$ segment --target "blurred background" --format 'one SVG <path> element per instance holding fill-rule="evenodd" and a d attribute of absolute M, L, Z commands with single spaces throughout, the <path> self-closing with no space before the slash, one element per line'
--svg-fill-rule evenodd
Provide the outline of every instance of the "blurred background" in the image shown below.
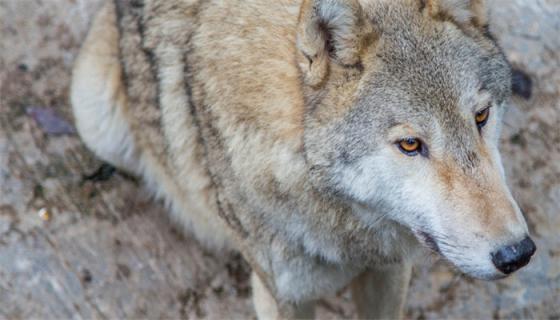
<path fill-rule="evenodd" d="M 237 255 L 225 256 L 204 251 L 194 240 L 173 230 L 160 203 L 152 201 L 140 183 L 128 177 L 103 171 L 107 179 L 86 179 L 102 165 L 78 139 L 73 126 L 68 97 L 71 68 L 88 26 L 103 0 L 0 0 L 0 318 L 254 318 L 248 281 L 249 270 L 245 262 Z M 533 84 L 532 92 L 525 91 L 527 99 L 515 96 L 506 114 L 501 150 L 510 186 L 527 218 L 539 250 L 530 265 L 510 278 L 495 282 L 485 282 L 468 279 L 433 257 L 424 258 L 415 269 L 407 305 L 407 317 L 413 319 L 491 319 L 509 318 L 560 319 L 560 0 L 494 0 L 490 2 L 491 28 L 512 64 L 529 76 Z M 319 303 L 318 319 L 351 318 L 354 314 L 347 291 Z"/>

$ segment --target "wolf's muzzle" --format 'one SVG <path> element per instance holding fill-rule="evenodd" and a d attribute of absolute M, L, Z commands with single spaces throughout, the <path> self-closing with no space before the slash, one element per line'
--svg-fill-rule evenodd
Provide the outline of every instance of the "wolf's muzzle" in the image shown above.
<path fill-rule="evenodd" d="M 492 258 L 492 261 L 496 268 L 505 274 L 509 274 L 519 269 L 528 264 L 536 249 L 535 243 L 528 237 L 520 242 L 513 245 L 510 245 L 503 247 L 491 254 Z"/>

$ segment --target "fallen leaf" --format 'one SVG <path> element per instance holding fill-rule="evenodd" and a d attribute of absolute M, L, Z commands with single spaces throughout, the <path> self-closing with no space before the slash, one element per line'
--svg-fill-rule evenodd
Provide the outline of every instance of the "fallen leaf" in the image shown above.
<path fill-rule="evenodd" d="M 43 107 L 28 107 L 26 110 L 27 114 L 32 117 L 39 126 L 44 132 L 48 134 L 55 135 L 74 134 L 76 131 L 74 127 L 70 123 L 64 119 L 56 112 L 52 109 Z"/>

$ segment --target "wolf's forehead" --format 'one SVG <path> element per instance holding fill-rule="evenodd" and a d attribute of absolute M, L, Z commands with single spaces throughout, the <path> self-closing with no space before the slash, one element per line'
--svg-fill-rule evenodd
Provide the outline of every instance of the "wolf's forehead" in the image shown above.
<path fill-rule="evenodd" d="M 387 68 L 379 74 L 373 75 L 375 84 L 375 90 L 370 92 L 370 97 L 375 97 L 378 106 L 392 116 L 391 123 L 396 124 L 411 124 L 413 128 L 419 128 L 417 134 L 431 144 L 437 143 L 436 147 L 452 158 L 458 165 L 466 170 L 476 167 L 479 162 L 477 147 L 478 134 L 474 118 L 475 112 L 484 100 L 479 93 L 480 86 L 475 72 L 467 70 L 459 70 L 451 69 L 452 65 L 427 61 L 423 64 L 414 65 L 413 62 L 423 62 L 419 59 L 397 64 L 388 64 Z"/>
<path fill-rule="evenodd" d="M 479 90 L 484 86 L 479 78 L 476 63 L 452 61 L 460 59 L 451 54 L 447 55 L 435 52 L 425 53 L 412 52 L 408 54 L 400 52 L 391 54 L 385 58 L 381 69 L 371 75 L 371 83 L 377 94 L 381 93 L 396 108 L 404 111 L 403 116 L 412 115 L 422 118 L 423 115 L 445 124 L 456 122 L 467 114 L 472 112 L 483 100 Z"/>
<path fill-rule="evenodd" d="M 419 98 L 430 98 L 439 99 L 445 102 L 452 99 L 460 99 L 459 95 L 465 90 L 475 86 L 482 87 L 479 70 L 480 51 L 467 39 L 459 40 L 449 36 L 441 35 L 428 38 L 404 32 L 402 34 L 393 36 L 379 54 L 382 58 L 387 75 L 406 86 L 407 91 L 413 93 Z"/>
<path fill-rule="evenodd" d="M 479 62 L 481 53 L 474 43 L 467 39 L 456 38 L 449 34 L 440 34 L 428 39 L 405 32 L 396 36 L 395 42 L 399 47 L 390 49 L 390 54 L 398 59 L 387 62 L 388 74 L 396 86 L 400 86 L 399 90 L 405 92 L 407 101 L 399 106 L 408 110 L 412 116 L 410 121 L 419 121 L 422 125 L 430 127 L 432 135 L 440 135 L 434 139 L 440 141 L 447 154 L 451 156 L 460 166 L 466 169 L 474 167 L 478 164 L 477 147 L 477 139 L 478 135 L 474 118 L 474 113 L 484 102 L 479 90 L 485 85 L 480 77 Z"/>

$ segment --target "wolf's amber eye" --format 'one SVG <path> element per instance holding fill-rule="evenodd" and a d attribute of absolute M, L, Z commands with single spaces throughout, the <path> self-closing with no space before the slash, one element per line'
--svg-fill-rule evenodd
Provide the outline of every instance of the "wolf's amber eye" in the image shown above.
<path fill-rule="evenodd" d="M 421 141 L 419 139 L 413 138 L 408 138 L 401 140 L 398 142 L 398 146 L 401 151 L 407 155 L 412 156 L 416 155 L 420 152 L 422 145 Z"/>
<path fill-rule="evenodd" d="M 488 120 L 490 112 L 490 107 L 488 107 L 480 111 L 475 114 L 475 120 L 478 127 L 480 129 L 485 126 Z"/>

